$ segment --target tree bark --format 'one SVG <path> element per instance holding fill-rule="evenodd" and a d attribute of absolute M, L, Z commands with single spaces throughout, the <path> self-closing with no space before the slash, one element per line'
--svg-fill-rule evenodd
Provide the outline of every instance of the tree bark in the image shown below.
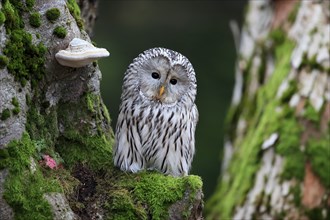
<path fill-rule="evenodd" d="M 249 1 L 244 25 L 242 29 L 236 72 L 236 82 L 231 107 L 228 114 L 226 125 L 227 133 L 225 143 L 221 177 L 216 191 L 207 204 L 208 219 L 329 219 L 330 213 L 330 147 L 329 132 L 330 110 L 330 61 L 329 57 L 330 23 L 329 1 L 283 1 Z"/>
<path fill-rule="evenodd" d="M 113 167 L 112 158 L 113 133 L 111 128 L 108 111 L 101 98 L 100 89 L 101 72 L 96 62 L 81 68 L 70 68 L 59 65 L 54 57 L 59 50 L 65 49 L 73 38 L 80 38 L 88 41 L 96 15 L 97 1 L 51 0 L 26 1 L 4 0 L 0 3 L 0 165 L 0 219 L 136 219 L 161 219 L 165 218 L 182 219 L 192 219 L 201 217 L 202 209 L 202 182 L 198 176 L 175 178 L 152 172 L 144 172 L 137 174 L 124 173 Z M 52 20 L 46 15 L 49 10 L 55 8 L 59 10 L 59 17 Z M 61 26 L 59 34 L 54 30 Z"/>

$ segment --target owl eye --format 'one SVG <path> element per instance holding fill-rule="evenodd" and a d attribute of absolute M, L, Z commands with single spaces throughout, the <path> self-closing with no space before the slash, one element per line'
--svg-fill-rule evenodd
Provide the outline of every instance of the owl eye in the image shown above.
<path fill-rule="evenodd" d="M 174 85 L 177 83 L 177 79 L 171 79 L 170 82 L 173 86 Z"/>
<path fill-rule="evenodd" d="M 157 79 L 161 78 L 160 77 L 158 73 L 154 72 L 152 72 L 151 76 L 153 77 L 151 78 Z"/>

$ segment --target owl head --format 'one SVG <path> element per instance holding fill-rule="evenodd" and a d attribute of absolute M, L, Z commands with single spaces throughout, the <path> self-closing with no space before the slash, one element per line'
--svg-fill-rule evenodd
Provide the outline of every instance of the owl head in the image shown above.
<path fill-rule="evenodd" d="M 169 104 L 184 100 L 188 100 L 193 103 L 196 95 L 196 79 L 194 70 L 191 64 L 187 58 L 179 53 L 165 48 L 152 48 L 141 53 L 138 57 L 134 59 L 132 64 L 129 66 L 124 79 L 123 92 L 127 89 L 132 90 L 139 93 L 139 95 L 153 102 L 157 102 L 163 104 Z"/>

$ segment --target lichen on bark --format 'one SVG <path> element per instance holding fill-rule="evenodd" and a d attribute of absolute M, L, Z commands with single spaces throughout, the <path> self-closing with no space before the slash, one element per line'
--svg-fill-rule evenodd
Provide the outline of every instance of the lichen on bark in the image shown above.
<path fill-rule="evenodd" d="M 1 12 L 5 18 L 0 26 L 0 55 L 9 59 L 0 71 L 0 83 L 1 89 L 0 104 L 0 216 L 6 219 L 24 219 L 28 218 L 49 219 L 71 219 L 88 218 L 129 219 L 133 217 L 163 219 L 173 215 L 175 218 L 192 219 L 202 214 L 202 183 L 200 177 L 192 176 L 176 178 L 158 173 L 146 172 L 135 174 L 123 173 L 113 166 L 112 159 L 113 134 L 110 124 L 110 116 L 100 94 L 101 73 L 96 62 L 81 68 L 71 68 L 60 66 L 54 58 L 56 52 L 67 47 L 69 42 L 76 37 L 91 41 L 83 28 L 83 24 L 78 5 L 75 0 L 48 0 L 32 1 L 3 0 L 0 4 Z M 54 170 L 46 166 L 43 159 L 46 155 L 52 157 L 58 165 Z M 53 32 L 57 26 L 63 27 L 67 34 L 61 38 L 54 36 Z M 32 14 L 37 18 L 37 23 L 24 23 Z M 56 19 L 49 19 L 47 12 L 56 9 Z"/>
<path fill-rule="evenodd" d="M 325 219 L 329 218 L 329 174 L 326 163 L 330 158 L 329 131 L 330 111 L 329 84 L 330 80 L 328 70 L 330 65 L 329 58 L 329 27 L 329 2 L 309 2 L 277 1 L 272 4 L 268 1 L 250 1 L 243 28 L 238 61 L 238 72 L 243 80 L 241 86 L 237 86 L 236 97 L 231 107 L 226 121 L 227 131 L 225 146 L 224 167 L 218 187 L 212 198 L 207 203 L 208 219 Z"/>

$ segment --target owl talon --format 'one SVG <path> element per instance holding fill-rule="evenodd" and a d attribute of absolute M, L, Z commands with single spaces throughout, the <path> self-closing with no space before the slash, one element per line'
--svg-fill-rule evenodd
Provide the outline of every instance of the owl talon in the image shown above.
<path fill-rule="evenodd" d="M 142 170 L 141 166 L 137 163 L 134 163 L 130 165 L 127 170 L 128 170 L 133 173 L 136 173 Z"/>

